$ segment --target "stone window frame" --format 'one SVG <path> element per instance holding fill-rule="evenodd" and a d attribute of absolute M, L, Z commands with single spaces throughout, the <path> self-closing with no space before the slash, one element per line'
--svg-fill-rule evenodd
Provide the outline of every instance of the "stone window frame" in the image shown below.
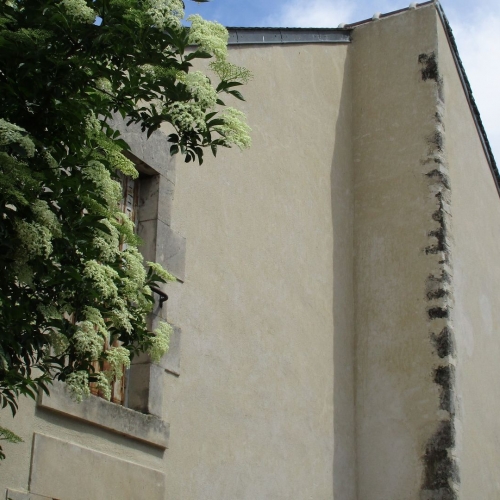
<path fill-rule="evenodd" d="M 56 381 L 50 390 L 50 397 L 40 391 L 37 407 L 74 418 L 162 449 L 168 448 L 169 424 L 163 420 L 164 392 L 164 376 L 180 376 L 180 357 L 181 329 L 173 325 L 169 350 L 158 363 L 153 363 L 146 353 L 134 357 L 127 374 L 126 407 L 93 395 L 78 404 L 71 400 L 64 384 Z M 184 283 L 185 252 L 186 244 L 185 238 L 173 231 L 170 226 L 175 180 L 175 162 L 169 153 L 169 144 L 165 135 L 157 130 L 148 139 L 138 126 L 126 126 L 124 121 L 118 114 L 111 123 L 119 132 L 132 149 L 125 155 L 134 162 L 139 172 L 139 201 L 137 221 L 137 232 L 143 243 L 139 249 L 147 261 L 158 262 L 169 270 L 179 282 Z M 167 302 L 161 304 L 158 295 L 154 294 L 154 307 L 147 320 L 149 330 L 154 329 L 159 321 L 167 319 Z M 160 289 L 166 293 L 166 284 L 161 284 Z"/>

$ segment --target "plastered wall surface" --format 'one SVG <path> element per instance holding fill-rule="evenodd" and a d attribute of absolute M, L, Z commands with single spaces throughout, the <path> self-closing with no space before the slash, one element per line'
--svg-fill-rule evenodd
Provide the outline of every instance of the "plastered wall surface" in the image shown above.
<path fill-rule="evenodd" d="M 429 233 L 436 225 L 431 216 L 437 207 L 425 174 L 430 170 L 424 162 L 434 145 L 428 141 L 435 133 L 436 93 L 434 86 L 422 80 L 419 55 L 437 49 L 435 7 L 426 7 L 365 24 L 355 29 L 351 47 L 353 90 L 353 153 L 355 209 L 354 253 L 355 257 L 356 365 L 356 415 L 358 480 L 358 498 L 362 500 L 407 500 L 420 498 L 424 466 L 421 460 L 428 440 L 438 424 L 439 399 L 437 387 L 432 380 L 434 357 L 429 339 L 425 284 L 429 273 L 438 265 L 436 256 L 426 254 L 425 249 L 429 244 Z"/>
<path fill-rule="evenodd" d="M 9 459 L 0 466 L 0 491 L 26 492 L 69 500 L 85 497 L 72 494 L 73 476 L 92 479 L 96 493 L 104 491 L 109 500 L 141 497 L 174 500 L 268 499 L 403 500 L 440 500 L 496 498 L 500 495 L 498 416 L 499 390 L 495 370 L 500 349 L 495 337 L 500 318 L 494 295 L 500 278 L 497 262 L 500 246 L 495 224 L 500 218 L 500 202 L 435 6 L 426 6 L 356 27 L 351 45 L 320 44 L 230 47 L 230 60 L 249 68 L 256 77 L 242 89 L 247 102 L 234 103 L 246 112 L 252 129 L 253 147 L 245 152 L 221 149 L 215 160 L 207 151 L 204 165 L 157 162 L 163 138 L 141 154 L 142 138 L 129 130 L 138 158 L 149 161 L 165 178 L 150 178 L 145 198 L 160 192 L 152 217 L 158 216 L 151 257 L 170 263 L 180 282 L 168 285 L 169 300 L 159 312 L 177 327 L 172 356 L 150 370 L 147 359 L 137 359 L 154 378 L 154 401 L 146 394 L 146 409 L 153 409 L 162 443 L 151 444 L 151 432 L 127 437 L 78 419 L 79 412 L 57 413 L 56 402 L 38 405 L 23 399 L 15 421 L 2 413 L 2 424 L 23 437 L 25 443 L 4 446 Z M 140 491 L 109 487 L 108 474 L 147 478 Z M 64 469 L 53 485 L 47 476 Z"/>
<path fill-rule="evenodd" d="M 167 451 L 167 481 L 170 498 L 184 500 L 233 498 L 314 499 L 334 497 L 334 336 L 344 337 L 344 355 L 352 335 L 352 304 L 349 299 L 351 274 L 351 216 L 349 116 L 345 79 L 347 46 L 319 44 L 231 48 L 231 59 L 254 72 L 254 79 L 243 89 L 247 103 L 240 104 L 253 128 L 253 146 L 249 151 L 221 150 L 216 160 L 207 157 L 203 166 L 177 164 L 177 178 L 172 226 L 186 237 L 186 281 L 170 291 L 169 316 L 183 329 L 182 372 L 180 379 L 168 381 L 168 420 L 171 425 L 170 447 Z M 339 382 L 352 409 L 352 352 L 338 362 L 345 371 Z M 352 427 L 351 437 L 345 436 L 337 452 L 345 458 L 341 472 L 353 479 Z M 334 289 L 337 278 L 344 287 L 343 311 L 334 309 Z M 344 485 L 346 496 L 338 498 L 352 498 L 353 483 Z M 332 192 L 336 197 L 334 213 L 332 209 Z"/>
<path fill-rule="evenodd" d="M 452 316 L 456 339 L 457 359 L 456 403 L 458 416 L 457 443 L 457 453 L 460 458 L 461 498 L 498 498 L 500 494 L 500 435 L 498 429 L 498 416 L 500 408 L 500 388 L 498 383 L 500 348 L 499 338 L 500 312 L 498 305 L 498 291 L 500 283 L 500 268 L 497 261 L 500 250 L 500 237 L 498 231 L 500 220 L 500 199 L 488 164 L 446 40 L 445 33 L 439 29 L 439 69 L 443 76 L 445 109 L 446 148 L 450 174 L 451 200 L 451 251 L 453 262 L 453 278 L 454 300 Z"/>

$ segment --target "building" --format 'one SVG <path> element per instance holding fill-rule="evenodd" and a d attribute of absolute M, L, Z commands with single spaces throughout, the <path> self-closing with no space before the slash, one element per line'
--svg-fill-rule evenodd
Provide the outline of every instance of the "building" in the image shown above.
<path fill-rule="evenodd" d="M 128 499 L 169 500 L 431 500 L 500 498 L 500 386 L 498 379 L 500 309 L 495 298 L 500 278 L 500 237 L 495 231 L 500 220 L 499 175 L 448 25 L 439 4 L 429 2 L 337 29 L 231 29 L 231 59 L 251 69 L 255 79 L 246 86 L 244 107 L 253 129 L 253 148 L 247 152 L 225 151 L 199 167 L 169 159 L 165 137 L 158 132 L 149 142 L 135 129 L 122 129 L 141 171 L 137 219 L 147 258 L 164 263 L 180 281 L 168 287 L 169 300 L 154 311 L 177 326 L 171 349 L 158 366 L 137 358 L 130 372 L 126 408 L 94 397 L 77 406 L 57 387 L 37 402 L 23 401 L 17 419 L 3 423 L 24 438 L 24 443 L 5 447 L 9 459 L 0 466 L 0 487 L 9 499 L 108 500 Z"/>

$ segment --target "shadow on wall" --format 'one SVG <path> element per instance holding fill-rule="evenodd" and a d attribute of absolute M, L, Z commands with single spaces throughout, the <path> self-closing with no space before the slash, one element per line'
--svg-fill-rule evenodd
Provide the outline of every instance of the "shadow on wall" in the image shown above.
<path fill-rule="evenodd" d="M 336 133 L 331 172 L 331 202 L 333 233 L 333 316 L 334 334 L 333 349 L 334 371 L 333 416 L 334 434 L 333 479 L 334 499 L 357 500 L 356 483 L 355 400 L 355 352 L 353 263 L 354 259 L 353 236 L 354 211 L 351 118 L 351 94 L 349 57 L 346 57 L 343 82 L 336 128 Z"/>

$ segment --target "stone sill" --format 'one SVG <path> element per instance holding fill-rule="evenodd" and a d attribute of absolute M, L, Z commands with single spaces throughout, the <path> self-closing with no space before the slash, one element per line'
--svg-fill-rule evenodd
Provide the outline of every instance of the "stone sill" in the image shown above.
<path fill-rule="evenodd" d="M 50 497 L 42 496 L 27 492 L 23 492 L 15 490 L 7 489 L 6 492 L 6 499 L 9 500 L 55 500 Z"/>
<path fill-rule="evenodd" d="M 63 383 L 55 381 L 53 385 L 49 387 L 50 397 L 40 391 L 38 402 L 38 407 L 63 414 L 89 423 L 127 437 L 146 443 L 164 450 L 168 448 L 169 430 L 169 424 L 156 416 L 141 413 L 107 401 L 99 397 L 92 395 L 80 403 L 74 402 L 70 397 Z"/>

